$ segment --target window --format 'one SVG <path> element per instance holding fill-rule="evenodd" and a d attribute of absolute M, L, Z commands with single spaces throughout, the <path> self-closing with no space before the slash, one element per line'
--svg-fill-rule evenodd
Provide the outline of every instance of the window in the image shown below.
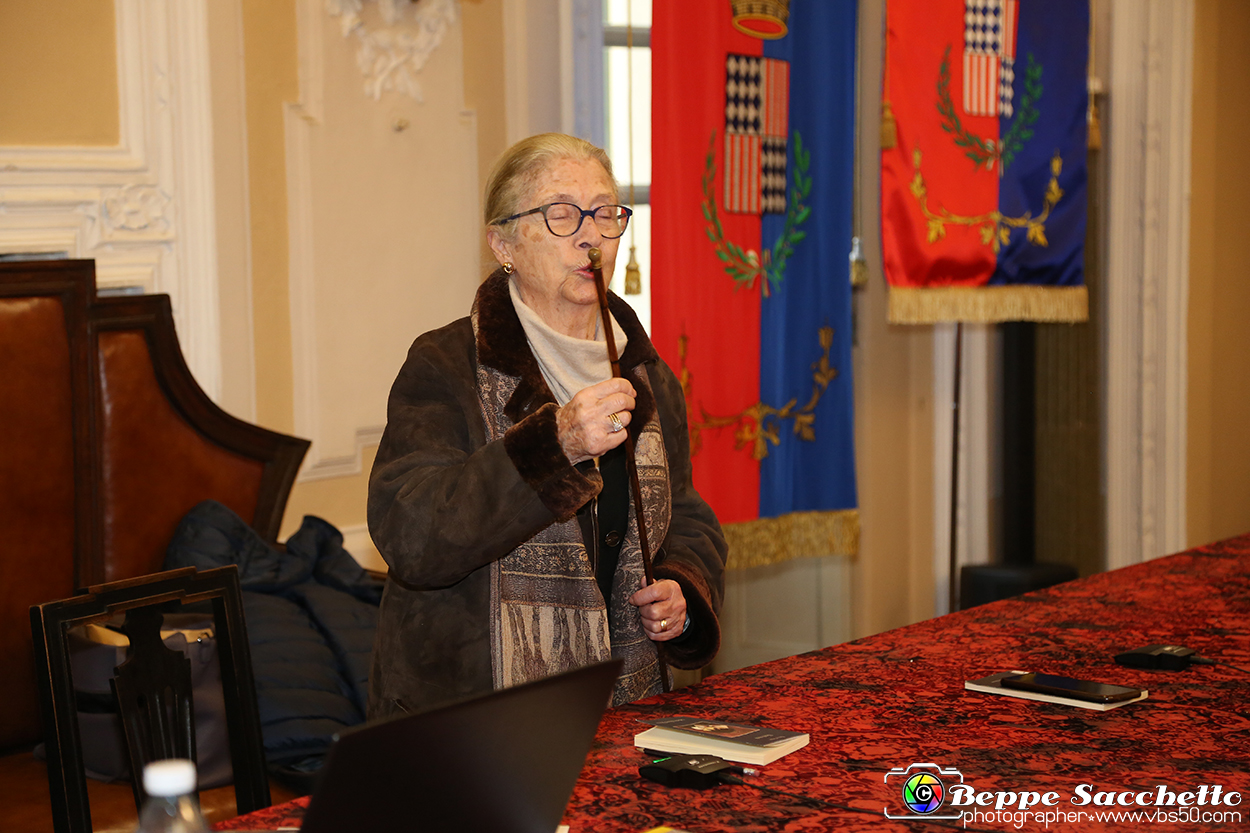
<path fill-rule="evenodd" d="M 651 175 L 651 54 L 650 48 L 651 0 L 603 0 L 603 42 L 606 113 L 606 148 L 621 186 L 621 201 L 633 207 L 635 212 L 629 228 L 622 241 L 610 287 L 633 306 L 645 328 L 650 332 L 650 240 L 651 218 L 649 191 Z M 631 244 L 641 273 L 641 294 L 627 294 L 625 282 Z"/>

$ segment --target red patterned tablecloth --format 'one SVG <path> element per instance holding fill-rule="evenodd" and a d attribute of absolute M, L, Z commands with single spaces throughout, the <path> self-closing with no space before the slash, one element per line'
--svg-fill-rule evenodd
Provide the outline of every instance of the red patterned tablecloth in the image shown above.
<path fill-rule="evenodd" d="M 933 822 L 887 820 L 881 811 L 906 815 L 899 776 L 886 773 L 919 762 L 954 768 L 977 792 L 1057 792 L 1058 804 L 1003 816 L 983 807 L 969 830 L 1250 830 L 1250 675 L 1224 666 L 1194 667 L 1182 672 L 1134 670 L 1113 664 L 1113 653 L 1153 643 L 1180 644 L 1233 666 L 1250 670 L 1250 535 L 1242 537 L 802 655 L 710 677 L 699 685 L 611 710 L 606 714 L 564 819 L 575 833 L 638 833 L 662 824 L 699 833 L 737 831 L 940 830 Z M 645 759 L 631 744 L 640 718 L 682 714 L 810 732 L 810 745 L 764 768 L 752 784 L 817 798 L 836 806 L 816 806 L 742 786 L 725 786 L 704 792 L 668 789 L 639 778 L 637 768 Z M 967 692 L 963 681 L 1014 668 L 1148 688 L 1149 699 L 1105 712 Z M 1160 787 L 1175 794 L 1206 789 L 1203 807 L 1111 807 L 1071 804 L 1078 792 L 1158 796 Z M 219 825 L 219 829 L 291 823 L 302 808 L 285 805 Z M 1217 784 L 1225 801 L 1235 792 L 1242 803 L 1210 805 Z"/>

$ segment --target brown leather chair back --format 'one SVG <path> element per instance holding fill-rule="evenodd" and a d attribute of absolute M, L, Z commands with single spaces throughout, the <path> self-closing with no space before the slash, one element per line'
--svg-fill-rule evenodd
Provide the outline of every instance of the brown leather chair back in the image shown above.
<path fill-rule="evenodd" d="M 212 498 L 228 506 L 270 542 L 276 540 L 289 491 L 308 443 L 235 419 L 212 403 L 192 377 L 177 344 L 167 295 L 99 300 L 91 310 L 91 335 L 98 361 L 98 444 L 100 474 L 97 517 L 105 571 L 101 581 L 111 581 L 161 570 L 166 547 L 182 517 L 199 502 Z"/>
<path fill-rule="evenodd" d="M 309 442 L 259 428 L 222 412 L 195 382 L 180 352 L 167 295 L 96 299 L 92 261 L 0 262 L 0 666 L 10 672 L 0 691 L 6 708 L 0 710 L 0 749 L 37 742 L 41 736 L 27 617 L 30 606 L 71 595 L 79 588 L 160 571 L 167 545 L 182 516 L 201 500 L 214 499 L 230 507 L 271 543 L 276 541 L 286 501 Z"/>
<path fill-rule="evenodd" d="M 86 318 L 89 299 L 95 288 L 91 263 L 81 262 L 65 268 L 42 263 L 0 265 L 0 665 L 5 671 L 0 719 L 0 748 L 39 739 L 39 715 L 28 623 L 29 606 L 70 594 L 81 583 L 77 561 L 80 527 L 76 513 L 87 505 L 86 495 L 77 490 L 76 467 L 88 458 L 86 402 L 88 383 Z"/>

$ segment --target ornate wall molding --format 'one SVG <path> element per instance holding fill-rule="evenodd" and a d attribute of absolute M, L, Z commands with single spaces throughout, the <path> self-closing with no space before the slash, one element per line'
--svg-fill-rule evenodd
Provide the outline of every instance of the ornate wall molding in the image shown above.
<path fill-rule="evenodd" d="M 367 450 L 379 443 L 384 428 L 386 392 L 401 359 L 385 369 L 386 381 L 376 389 L 345 404 L 343 390 L 376 368 L 352 367 L 338 360 L 343 352 L 357 351 L 353 362 L 371 362 L 361 345 L 369 339 L 362 335 L 351 349 L 329 345 L 325 336 L 336 327 L 353 326 L 351 311 L 332 306 L 333 288 L 343 283 L 342 262 L 335 264 L 331 249 L 339 251 L 361 245 L 358 240 L 334 236 L 346 233 L 340 225 L 317 225 L 333 221 L 332 198 L 326 193 L 336 185 L 327 165 L 327 123 L 342 131 L 356 129 L 362 133 L 380 128 L 391 117 L 368 126 L 368 118 L 379 115 L 370 103 L 334 90 L 328 82 L 327 47 L 339 48 L 321 0 L 296 0 L 299 100 L 285 106 L 285 133 L 294 418 L 294 433 L 313 440 L 297 480 L 304 482 L 361 475 Z M 435 123 L 400 132 L 409 140 L 440 151 L 427 164 L 462 170 L 466 178 L 454 193 L 477 194 L 475 114 L 461 110 L 454 122 L 445 120 L 446 90 L 431 88 L 429 106 L 440 112 Z M 402 334 L 405 346 L 420 319 L 403 299 L 391 298 L 391 305 L 369 314 L 374 327 Z M 351 275 L 384 297 L 380 286 L 411 285 L 412 275 L 378 271 L 366 277 Z M 367 176 L 406 176 L 413 171 L 366 167 L 360 188 L 383 190 Z M 465 222 L 466 242 L 477 225 L 476 197 Z M 453 39 L 448 41 L 440 61 L 459 46 Z M 467 310 L 471 295 L 456 307 L 456 316 Z M 391 240 L 384 245 L 402 248 L 408 241 Z M 414 155 L 403 165 L 416 165 L 423 157 Z M 466 286 L 476 287 L 475 275 L 469 274 Z M 448 252 L 462 241 L 447 239 Z M 360 2 L 336 5 L 361 8 Z M 457 149 L 450 154 L 445 149 L 448 142 Z M 411 111 L 415 104 L 396 104 Z M 428 308 L 433 309 L 437 303 L 431 296 Z M 327 238 L 337 242 L 327 249 Z"/>
<path fill-rule="evenodd" d="M 95 259 L 100 287 L 141 286 L 144 291 L 170 294 L 182 350 L 199 384 L 215 399 L 220 394 L 221 368 L 214 190 L 206 0 L 172 3 L 114 0 L 119 103 L 119 142 L 113 147 L 0 147 L 0 252 L 66 252 L 70 257 Z"/>
<path fill-rule="evenodd" d="M 167 240 L 172 239 L 172 228 L 168 214 L 172 201 L 170 195 L 158 187 L 149 185 L 128 185 L 102 190 L 102 239 L 117 240 L 144 235 L 150 239 Z"/>
<path fill-rule="evenodd" d="M 365 80 L 364 91 L 373 99 L 380 100 L 383 92 L 393 91 L 408 95 L 418 101 L 424 101 L 418 77 L 430 55 L 438 48 L 450 27 L 459 19 L 459 0 L 371 0 L 370 4 L 378 10 L 376 16 L 365 11 L 366 0 L 325 0 L 326 12 L 337 18 L 343 37 L 357 39 L 357 62 Z"/>
<path fill-rule="evenodd" d="M 1107 568 L 1112 569 L 1180 550 L 1185 544 L 1188 248 L 1194 7 L 1192 0 L 1117 0 L 1111 7 L 1109 226 L 1107 284 L 1106 404 Z"/>

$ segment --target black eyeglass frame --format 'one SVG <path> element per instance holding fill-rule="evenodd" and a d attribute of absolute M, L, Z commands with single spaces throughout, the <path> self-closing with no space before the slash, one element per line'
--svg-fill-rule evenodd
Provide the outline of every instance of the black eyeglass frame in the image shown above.
<path fill-rule="evenodd" d="M 606 239 L 618 239 L 624 235 L 633 213 L 631 208 L 617 204 L 604 204 L 591 209 L 584 209 L 573 203 L 559 201 L 540 206 L 493 222 L 492 225 L 502 225 L 532 214 L 541 213 L 549 232 L 555 236 L 564 238 L 576 235 L 587 217 L 591 218 L 602 236 Z M 577 225 L 571 232 L 565 234 L 557 233 L 551 226 L 547 214 L 548 210 L 557 205 L 569 206 L 581 213 Z M 595 215 L 604 208 L 615 208 L 624 213 L 625 221 L 618 235 L 606 235 L 595 219 Z"/>

